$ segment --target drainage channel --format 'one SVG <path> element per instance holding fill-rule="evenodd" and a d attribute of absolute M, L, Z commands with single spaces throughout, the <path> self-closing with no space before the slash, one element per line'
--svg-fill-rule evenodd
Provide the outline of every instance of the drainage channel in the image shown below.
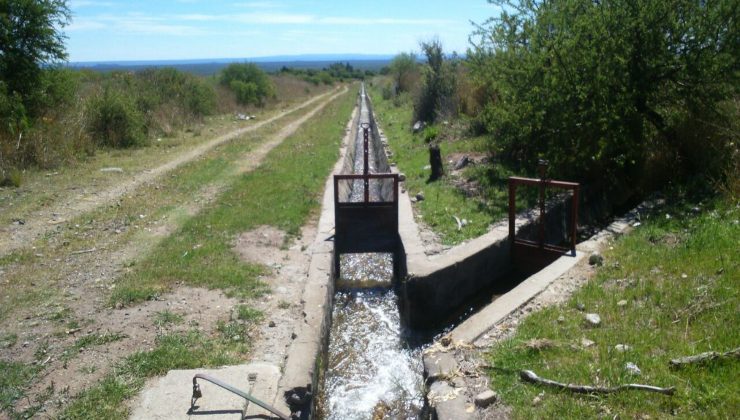
<path fill-rule="evenodd" d="M 393 253 L 356 253 L 340 255 L 340 276 L 336 281 L 336 285 L 322 393 L 317 409 L 317 417 L 326 419 L 421 418 L 424 404 L 421 350 L 430 339 L 402 326 L 397 297 L 393 287 Z M 362 174 L 364 170 L 363 129 L 371 123 L 372 116 L 363 87 L 360 93 L 360 112 L 353 166 L 354 173 Z M 368 173 L 378 173 L 380 165 L 375 142 L 369 141 L 368 162 Z M 364 188 L 362 179 L 353 182 L 349 201 L 358 202 L 363 199 Z M 371 201 L 377 200 L 381 192 L 378 183 L 371 183 L 369 191 Z"/>

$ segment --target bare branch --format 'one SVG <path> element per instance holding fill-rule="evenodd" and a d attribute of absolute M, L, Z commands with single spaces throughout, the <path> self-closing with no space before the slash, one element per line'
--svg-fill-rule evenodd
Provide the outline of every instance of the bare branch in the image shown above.
<path fill-rule="evenodd" d="M 680 368 L 686 365 L 693 364 L 701 364 L 722 358 L 740 358 L 740 347 L 724 353 L 714 352 L 715 351 L 700 353 L 700 354 L 682 357 L 675 359 L 671 359 L 669 363 L 672 368 Z"/>
<path fill-rule="evenodd" d="M 588 394 L 608 394 L 626 390 L 640 390 L 650 392 L 660 393 L 666 395 L 673 395 L 675 392 L 675 387 L 663 388 L 648 385 L 636 384 L 627 384 L 614 387 L 600 387 L 585 385 L 581 385 L 565 384 L 540 377 L 530 370 L 522 370 L 519 375 L 523 381 L 536 384 L 549 386 L 577 393 Z"/>

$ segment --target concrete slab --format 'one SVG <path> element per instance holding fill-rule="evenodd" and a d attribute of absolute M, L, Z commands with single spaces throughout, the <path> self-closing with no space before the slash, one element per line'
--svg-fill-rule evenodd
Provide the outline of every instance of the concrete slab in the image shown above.
<path fill-rule="evenodd" d="M 189 412 L 192 393 L 192 377 L 198 373 L 204 373 L 215 377 L 270 404 L 274 400 L 280 374 L 279 367 L 266 363 L 252 364 L 211 369 L 173 370 L 163 377 L 150 380 L 134 402 L 130 419 L 135 420 L 165 420 L 186 419 L 231 420 L 242 419 L 245 413 L 246 400 L 204 380 L 198 380 L 203 397 L 197 400 L 197 410 Z M 256 381 L 250 385 L 249 374 L 257 373 Z"/>
<path fill-rule="evenodd" d="M 459 420 L 475 418 L 473 409 L 469 409 L 472 405 L 466 399 L 464 388 L 454 387 L 445 381 L 439 381 L 433 383 L 427 396 L 430 405 L 435 413 L 433 418 L 442 419 L 452 419 Z"/>
<path fill-rule="evenodd" d="M 504 318 L 543 291 L 546 287 L 589 254 L 577 251 L 576 256 L 563 256 L 542 270 L 531 276 L 507 293 L 503 295 L 455 328 L 450 334 L 454 342 L 460 341 L 468 343 L 474 342 Z"/>
<path fill-rule="evenodd" d="M 257 374 L 251 394 L 262 401 L 272 405 L 277 397 L 278 385 L 281 375 L 280 369 L 275 365 L 263 362 L 261 363 L 250 363 L 251 373 Z M 274 418 L 274 415 L 268 411 L 250 402 L 246 408 L 245 419 L 265 419 Z M 286 411 L 284 414 L 289 415 Z"/>

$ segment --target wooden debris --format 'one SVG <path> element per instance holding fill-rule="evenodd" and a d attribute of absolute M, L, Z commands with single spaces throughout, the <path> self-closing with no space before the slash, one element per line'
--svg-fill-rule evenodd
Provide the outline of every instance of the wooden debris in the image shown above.
<path fill-rule="evenodd" d="M 726 358 L 740 358 L 740 347 L 724 353 L 715 352 L 715 351 L 700 353 L 700 354 L 682 357 L 675 359 L 671 359 L 669 363 L 672 368 L 680 368 L 687 365 L 694 364 L 703 364 L 717 359 Z"/>
<path fill-rule="evenodd" d="M 92 248 L 90 249 L 82 250 L 71 252 L 70 255 L 77 255 L 89 253 L 92 253 L 98 250 L 96 248 Z"/>
<path fill-rule="evenodd" d="M 640 390 L 650 392 L 660 393 L 666 395 L 673 395 L 675 392 L 675 387 L 663 388 L 648 385 L 636 384 L 629 384 L 612 387 L 601 387 L 585 385 L 581 385 L 565 384 L 540 377 L 530 370 L 521 370 L 520 375 L 521 379 L 525 382 L 549 386 L 577 393 L 588 394 L 606 394 L 613 393 L 625 390 Z"/>

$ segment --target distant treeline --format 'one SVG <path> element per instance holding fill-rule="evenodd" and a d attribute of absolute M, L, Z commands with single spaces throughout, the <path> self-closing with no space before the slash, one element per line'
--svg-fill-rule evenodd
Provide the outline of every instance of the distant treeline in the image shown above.
<path fill-rule="evenodd" d="M 132 71 L 136 72 L 151 68 L 171 67 L 184 72 L 205 76 L 216 75 L 232 63 L 225 62 L 199 63 L 161 63 L 154 62 L 146 64 L 106 63 L 87 64 L 77 63 L 70 63 L 69 68 L 84 70 L 90 70 L 98 72 Z M 262 70 L 269 73 L 276 73 L 285 68 L 289 69 L 310 70 L 318 71 L 326 69 L 339 61 L 280 61 L 278 62 L 253 62 Z M 391 60 L 344 60 L 340 63 L 351 65 L 353 68 L 365 71 L 378 72 L 389 64 Z"/>

